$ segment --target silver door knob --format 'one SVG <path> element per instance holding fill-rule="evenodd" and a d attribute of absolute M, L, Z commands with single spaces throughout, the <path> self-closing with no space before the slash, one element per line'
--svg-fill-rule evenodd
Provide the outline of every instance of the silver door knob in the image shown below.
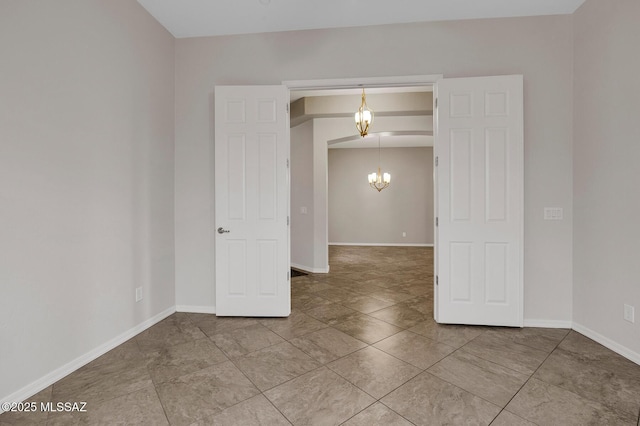
<path fill-rule="evenodd" d="M 231 230 L 226 230 L 222 227 L 217 228 L 217 230 L 218 234 L 229 233 L 230 231 Z"/>

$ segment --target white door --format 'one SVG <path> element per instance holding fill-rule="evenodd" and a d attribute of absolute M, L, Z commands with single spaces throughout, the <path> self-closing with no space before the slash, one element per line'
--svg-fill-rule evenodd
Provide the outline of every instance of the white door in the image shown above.
<path fill-rule="evenodd" d="M 511 76 L 447 79 L 440 80 L 435 87 L 435 96 L 437 100 L 435 148 L 436 168 L 436 248 L 435 320 L 441 323 L 473 324 L 523 327 L 523 77 Z"/>
<path fill-rule="evenodd" d="M 289 144 L 288 89 L 284 86 L 215 86 L 215 218 L 216 316 L 286 316 L 290 315 L 289 246 Z"/>

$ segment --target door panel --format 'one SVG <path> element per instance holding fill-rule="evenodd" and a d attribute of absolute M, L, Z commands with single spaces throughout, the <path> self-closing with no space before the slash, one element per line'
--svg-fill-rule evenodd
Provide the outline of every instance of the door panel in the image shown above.
<path fill-rule="evenodd" d="M 503 76 L 454 79 L 442 79 L 435 88 L 437 100 L 435 149 L 436 166 L 436 278 L 435 316 L 438 322 L 445 323 L 522 326 L 523 321 L 523 76 Z"/>
<path fill-rule="evenodd" d="M 215 180 L 216 314 L 222 316 L 288 316 L 290 312 L 289 250 L 289 171 L 288 167 L 289 145 L 288 90 L 283 86 L 217 86 L 215 92 Z"/>
<path fill-rule="evenodd" d="M 471 165 L 472 133 L 466 130 L 459 131 L 453 130 L 451 133 L 450 143 L 451 157 L 450 166 L 452 171 L 451 176 L 450 194 L 451 206 L 451 220 L 456 222 L 463 221 L 469 221 L 471 216 Z"/>
<path fill-rule="evenodd" d="M 245 204 L 246 196 L 245 175 L 246 177 L 245 162 L 246 152 L 245 135 L 229 135 L 224 143 L 227 151 L 227 175 L 223 177 L 227 182 L 228 189 L 227 198 L 228 220 L 244 220 L 245 216 Z"/>

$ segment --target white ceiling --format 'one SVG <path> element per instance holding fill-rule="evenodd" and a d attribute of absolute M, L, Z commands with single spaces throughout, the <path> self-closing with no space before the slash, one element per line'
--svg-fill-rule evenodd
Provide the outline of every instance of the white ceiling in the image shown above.
<path fill-rule="evenodd" d="M 466 19 L 565 14 L 572 14 L 585 0 L 178 0 L 137 0 L 141 5 L 177 38 L 313 29 L 347 27 L 385 24 Z"/>

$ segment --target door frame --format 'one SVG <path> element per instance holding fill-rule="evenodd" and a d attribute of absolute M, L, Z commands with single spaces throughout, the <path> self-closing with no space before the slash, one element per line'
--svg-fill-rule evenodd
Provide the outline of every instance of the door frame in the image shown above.
<path fill-rule="evenodd" d="M 289 80 L 281 82 L 291 91 L 304 90 L 354 89 L 357 88 L 386 88 L 416 86 L 435 86 L 440 79 L 444 78 L 443 74 L 432 74 L 428 75 L 391 76 L 375 77 L 351 78 L 322 79 L 310 80 Z M 325 179 L 324 186 L 324 191 L 320 200 L 323 200 L 324 206 L 325 221 L 324 226 L 324 236 L 325 244 L 323 244 L 325 252 L 326 272 L 329 273 L 328 254 L 329 231 L 328 216 L 328 179 Z M 328 177 L 328 162 L 325 162 L 325 167 L 324 174 Z M 435 229 L 434 225 L 434 253 L 437 252 L 436 248 Z M 328 154 L 328 145 L 324 144 L 325 158 Z M 434 198 L 434 214 L 437 209 L 436 201 Z"/>
<path fill-rule="evenodd" d="M 398 87 L 415 86 L 428 86 L 436 84 L 438 80 L 443 78 L 443 74 L 432 74 L 429 75 L 395 76 L 375 77 L 353 78 L 322 79 L 312 80 L 294 80 L 282 81 L 282 84 L 286 86 L 291 90 L 318 90 L 337 89 L 372 88 Z"/>

